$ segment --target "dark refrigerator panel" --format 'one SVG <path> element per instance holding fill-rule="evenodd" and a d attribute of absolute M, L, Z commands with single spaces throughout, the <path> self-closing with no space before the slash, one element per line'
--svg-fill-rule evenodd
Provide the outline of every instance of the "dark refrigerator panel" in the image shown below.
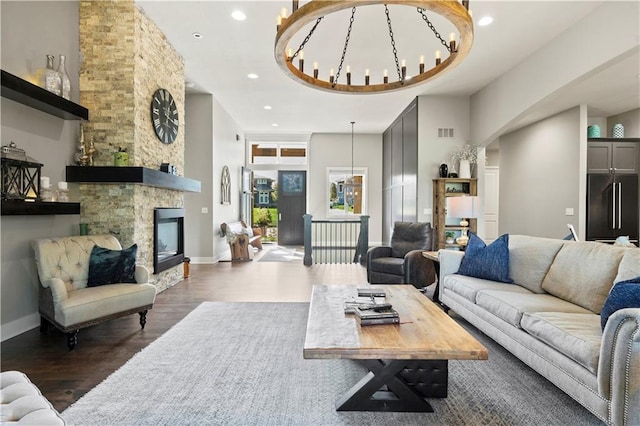
<path fill-rule="evenodd" d="M 618 236 L 628 236 L 632 242 L 637 243 L 638 239 L 638 224 L 639 220 L 638 199 L 638 176 L 634 174 L 589 174 L 587 185 L 587 240 L 596 240 L 606 242 L 614 242 Z"/>

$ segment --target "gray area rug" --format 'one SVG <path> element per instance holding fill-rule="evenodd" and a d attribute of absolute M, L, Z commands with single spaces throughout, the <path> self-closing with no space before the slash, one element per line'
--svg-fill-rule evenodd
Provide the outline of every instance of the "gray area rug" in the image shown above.
<path fill-rule="evenodd" d="M 304 255 L 304 253 L 296 251 L 296 249 L 283 247 L 279 246 L 274 247 L 269 249 L 261 255 L 258 261 L 261 262 L 287 262 L 296 261 L 302 263 Z"/>
<path fill-rule="evenodd" d="M 449 361 L 449 398 L 431 400 L 435 413 L 335 412 L 335 401 L 367 372 L 353 360 L 304 360 L 302 354 L 308 309 L 307 303 L 241 303 L 205 302 L 77 402 L 62 413 L 69 425 L 412 425 L 579 425 L 601 424 L 596 418 L 554 386 L 469 325 L 464 323 L 489 350 L 489 361 Z"/>

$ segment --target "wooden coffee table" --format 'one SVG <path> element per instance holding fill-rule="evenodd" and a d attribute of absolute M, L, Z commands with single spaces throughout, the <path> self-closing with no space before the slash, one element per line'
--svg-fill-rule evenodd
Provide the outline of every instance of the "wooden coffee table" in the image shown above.
<path fill-rule="evenodd" d="M 487 349 L 412 285 L 376 285 L 371 287 L 385 289 L 386 299 L 399 313 L 401 324 L 366 326 L 361 328 L 353 315 L 344 314 L 344 301 L 357 297 L 357 285 L 314 285 L 312 294 L 303 353 L 304 359 L 320 359 L 339 358 L 359 360 L 369 369 L 369 373 L 335 403 L 338 411 L 406 411 L 433 412 L 432 406 L 424 399 L 431 397 L 446 397 L 448 376 L 448 360 L 488 360 Z"/>

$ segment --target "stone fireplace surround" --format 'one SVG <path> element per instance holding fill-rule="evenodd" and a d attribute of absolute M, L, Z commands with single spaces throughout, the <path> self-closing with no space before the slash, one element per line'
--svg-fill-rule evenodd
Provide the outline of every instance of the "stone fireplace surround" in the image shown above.
<path fill-rule="evenodd" d="M 93 140 L 97 151 L 93 161 L 96 166 L 113 166 L 113 154 L 123 147 L 129 153 L 129 166 L 158 170 L 160 164 L 168 162 L 176 165 L 180 175 L 184 174 L 184 62 L 158 27 L 138 9 L 133 0 L 82 0 L 79 4 L 79 19 L 81 62 L 79 85 L 80 103 L 89 109 L 90 121 L 85 124 L 85 140 Z M 183 191 L 133 182 L 99 183 L 85 181 L 79 184 L 81 211 L 81 222 L 88 223 L 90 234 L 114 234 L 125 248 L 134 243 L 138 245 L 138 262 L 153 270 L 153 231 L 154 207 L 184 208 Z M 165 88 L 171 92 L 178 106 L 179 124 L 178 138 L 171 144 L 162 144 L 154 134 L 149 109 L 152 95 L 158 88 Z M 178 265 L 152 276 L 152 281 L 160 292 L 183 280 L 183 266 Z"/>

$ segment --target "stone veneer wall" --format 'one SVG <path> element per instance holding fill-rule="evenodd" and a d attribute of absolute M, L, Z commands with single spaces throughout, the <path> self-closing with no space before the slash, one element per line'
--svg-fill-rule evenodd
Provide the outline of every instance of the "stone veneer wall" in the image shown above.
<path fill-rule="evenodd" d="M 94 157 L 94 165 L 99 166 L 113 166 L 113 154 L 120 148 L 126 148 L 129 154 L 129 165 L 157 169 L 163 161 L 177 165 L 180 175 L 184 175 L 184 62 L 157 26 L 136 7 L 133 0 L 97 0 L 79 2 L 81 59 L 80 80 L 80 103 L 89 109 L 90 121 L 85 124 L 86 141 L 92 139 L 98 152 Z M 153 270 L 153 208 L 158 207 L 184 207 L 183 192 L 132 184 L 80 184 L 81 221 L 88 223 L 91 234 L 113 233 L 118 236 L 123 246 L 138 245 L 138 262 Z M 166 88 L 172 93 L 178 107 L 180 127 L 176 141 L 172 144 L 163 144 L 155 136 L 150 117 L 150 104 L 153 93 L 160 88 Z M 151 277 L 160 292 L 183 279 L 183 267 L 180 265 Z"/>

